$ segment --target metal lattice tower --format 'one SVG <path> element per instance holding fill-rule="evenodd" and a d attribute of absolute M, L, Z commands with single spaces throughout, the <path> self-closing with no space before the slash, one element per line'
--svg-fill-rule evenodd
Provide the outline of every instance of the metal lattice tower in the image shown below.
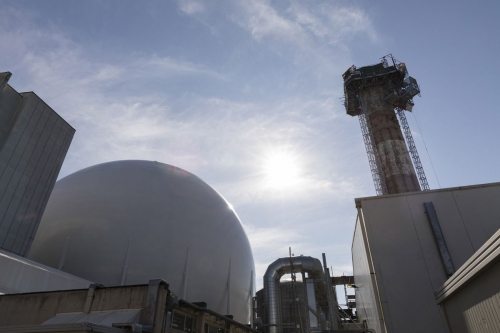
<path fill-rule="evenodd" d="M 369 127 L 369 124 L 366 120 L 366 109 L 360 92 L 358 96 L 360 107 L 363 112 L 358 116 L 366 150 L 368 157 L 370 168 L 372 175 L 373 180 L 377 195 L 382 195 L 387 194 L 387 189 L 386 189 L 384 180 L 382 176 L 382 170 L 380 166 L 380 160 L 378 156 L 377 150 L 374 146 L 374 140 L 372 136 L 372 133 Z"/>
<path fill-rule="evenodd" d="M 404 110 L 411 111 L 414 104 L 412 98 L 421 92 L 415 79 L 409 75 L 405 64 L 397 61 L 390 55 L 382 58 L 381 63 L 359 68 L 353 65 L 343 74 L 344 84 L 344 103 L 347 113 L 352 116 L 359 116 L 359 120 L 371 171 L 377 195 L 429 190 L 429 186 L 405 115 Z M 388 57 L 392 62 L 392 67 L 388 61 Z"/>
<path fill-rule="evenodd" d="M 430 190 L 424 170 L 420 160 L 419 155 L 414 142 L 404 111 L 402 108 L 396 107 L 396 111 L 399 117 L 400 122 L 403 129 L 409 151 L 412 158 L 422 190 L 425 191 Z"/>

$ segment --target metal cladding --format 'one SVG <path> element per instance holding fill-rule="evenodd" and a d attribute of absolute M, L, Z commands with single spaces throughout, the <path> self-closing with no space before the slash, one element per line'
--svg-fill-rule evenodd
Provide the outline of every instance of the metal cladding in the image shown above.
<path fill-rule="evenodd" d="M 46 205 L 75 132 L 73 128 L 51 108 L 33 92 L 19 93 L 7 83 L 12 74 L 8 73 L 0 73 L 0 249 L 25 257 L 29 251 Z"/>
<path fill-rule="evenodd" d="M 209 309 L 233 316 L 238 322 L 249 323 L 251 302 L 254 291 L 254 262 L 249 241 L 237 216 L 225 199 L 210 186 L 194 175 L 174 166 L 151 161 L 118 161 L 98 165 L 81 170 L 58 181 L 51 196 L 28 258 L 52 267 L 61 267 L 63 271 L 108 286 L 143 284 L 154 278 L 165 279 L 176 294 L 190 302 L 207 302 Z"/>
<path fill-rule="evenodd" d="M 353 274 L 356 286 L 356 305 L 359 322 L 378 332 L 394 333 L 398 332 L 413 333 L 427 332 L 440 333 L 450 332 L 447 328 L 448 323 L 467 329 L 466 324 L 455 325 L 459 318 L 461 323 L 470 314 L 487 319 L 491 309 L 498 308 L 499 285 L 500 265 L 493 269 L 494 261 L 500 262 L 498 255 L 500 246 L 499 220 L 500 214 L 500 183 L 494 183 L 452 188 L 354 199 L 358 210 L 352 246 Z M 471 307 L 474 314 L 457 306 L 462 302 L 456 292 L 469 295 L 466 300 L 480 303 Z M 487 328 L 475 330 L 460 330 L 456 332 L 488 332 Z M 449 298 L 443 309 L 435 305 L 443 302 L 443 297 Z"/>
<path fill-rule="evenodd" d="M 346 112 L 352 116 L 359 116 L 360 123 L 376 190 L 378 195 L 420 191 L 429 189 L 426 178 L 403 111 L 406 110 L 411 111 L 413 107 L 413 97 L 421 93 L 416 80 L 408 75 L 406 64 L 397 62 L 391 55 L 393 66 L 389 66 L 388 61 L 384 58 L 380 64 L 358 68 L 353 66 L 343 74 Z M 404 138 L 397 115 L 400 117 L 405 133 Z M 408 148 L 405 142 L 405 136 L 408 143 Z"/>
<path fill-rule="evenodd" d="M 282 258 L 278 259 L 269 266 L 264 276 L 264 280 L 265 302 L 268 313 L 267 314 L 267 324 L 270 325 L 268 333 L 277 333 L 282 331 L 280 327 L 282 317 L 281 312 L 280 279 L 283 275 L 288 274 L 292 272 L 292 265 L 295 272 L 296 271 L 305 273 L 307 272 L 311 277 L 319 279 L 324 279 L 324 274 L 322 264 L 318 259 L 307 256 L 299 256 L 301 257 Z"/>

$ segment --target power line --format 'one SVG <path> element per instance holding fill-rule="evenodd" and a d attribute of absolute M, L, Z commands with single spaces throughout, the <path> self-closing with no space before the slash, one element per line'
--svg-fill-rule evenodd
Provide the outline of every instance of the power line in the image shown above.
<path fill-rule="evenodd" d="M 439 188 L 443 188 L 441 186 L 436 172 L 430 155 L 425 142 L 424 138 L 423 133 L 419 124 L 419 121 L 416 114 L 416 111 L 413 111 L 414 118 L 420 133 L 421 138 L 428 156 L 434 174 L 439 187 Z"/>

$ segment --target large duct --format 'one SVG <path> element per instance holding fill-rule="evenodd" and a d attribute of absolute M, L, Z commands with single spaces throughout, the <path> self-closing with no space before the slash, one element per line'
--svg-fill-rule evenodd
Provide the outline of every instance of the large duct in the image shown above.
<path fill-rule="evenodd" d="M 278 333 L 282 331 L 280 326 L 281 322 L 281 309 L 280 286 L 279 287 L 280 280 L 283 275 L 292 273 L 292 267 L 295 272 L 308 273 L 310 278 L 319 279 L 324 279 L 324 274 L 321 262 L 317 259 L 309 256 L 299 256 L 301 257 L 281 258 L 270 264 L 264 276 L 265 303 L 267 310 L 267 323 L 269 327 L 268 333 Z"/>

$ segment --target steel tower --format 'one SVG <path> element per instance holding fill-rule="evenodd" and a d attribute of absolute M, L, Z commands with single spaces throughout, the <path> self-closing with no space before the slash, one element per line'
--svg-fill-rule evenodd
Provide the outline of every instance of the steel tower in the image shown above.
<path fill-rule="evenodd" d="M 344 84 L 344 104 L 348 115 L 359 116 L 359 120 L 377 195 L 429 190 L 427 180 L 403 110 L 411 111 L 414 105 L 413 97 L 420 93 L 420 89 L 415 79 L 409 75 L 405 64 L 394 59 L 391 54 L 382 58 L 381 63 L 359 68 L 353 65 L 343 74 Z M 388 59 L 393 63 L 390 65 Z"/>

